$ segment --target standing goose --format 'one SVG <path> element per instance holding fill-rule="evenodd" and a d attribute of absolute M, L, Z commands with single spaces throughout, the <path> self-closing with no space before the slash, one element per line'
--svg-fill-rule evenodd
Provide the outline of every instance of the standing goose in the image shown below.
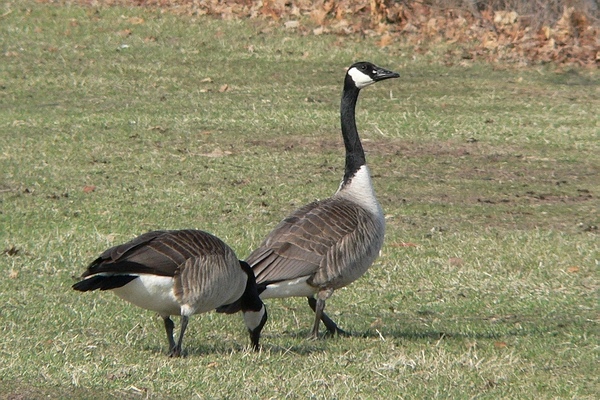
<path fill-rule="evenodd" d="M 254 275 L 248 264 L 238 259 L 232 249 L 217 237 L 199 230 L 150 231 L 124 244 L 109 248 L 90 264 L 82 276 L 82 280 L 73 285 L 73 289 L 80 291 L 111 290 L 119 297 L 142 308 L 155 311 L 163 318 L 169 344 L 169 357 L 181 356 L 183 338 L 190 316 L 219 308 L 218 312 L 232 313 L 241 310 L 250 335 L 253 348 L 258 351 L 261 331 L 267 319 L 266 309 L 259 296 Z M 170 315 L 181 315 L 181 326 L 177 344 L 173 337 L 174 324 Z"/>
<path fill-rule="evenodd" d="M 348 285 L 363 275 L 378 255 L 383 243 L 385 228 L 384 215 L 375 195 L 355 121 L 355 108 L 360 90 L 369 85 L 382 80 L 399 77 L 397 73 L 381 68 L 367 62 L 359 62 L 352 65 L 346 73 L 341 103 L 341 129 L 346 151 L 344 176 L 338 191 L 330 198 L 305 205 L 280 222 L 257 249 L 250 254 L 246 260 L 252 266 L 262 298 L 307 296 L 309 305 L 316 314 L 311 336 L 317 339 L 321 319 L 330 333 L 346 334 L 324 312 L 325 302 L 335 290 Z"/>

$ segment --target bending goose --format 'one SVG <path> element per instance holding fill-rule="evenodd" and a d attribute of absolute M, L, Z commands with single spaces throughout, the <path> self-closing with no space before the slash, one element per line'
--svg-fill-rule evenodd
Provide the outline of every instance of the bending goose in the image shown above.
<path fill-rule="evenodd" d="M 150 231 L 124 244 L 109 248 L 90 264 L 82 276 L 82 280 L 73 285 L 73 289 L 80 291 L 111 290 L 119 297 L 142 308 L 155 311 L 163 318 L 169 344 L 169 357 L 181 356 L 183 338 L 190 316 L 220 308 L 218 312 L 232 313 L 241 310 L 250 335 L 253 348 L 258 351 L 261 331 L 267 319 L 266 309 L 259 296 L 254 275 L 248 264 L 238 259 L 232 249 L 217 237 L 199 230 Z M 173 339 L 174 324 L 170 315 L 181 315 L 181 326 L 177 343 Z"/>
<path fill-rule="evenodd" d="M 383 243 L 385 228 L 383 211 L 375 195 L 355 121 L 355 106 L 361 89 L 378 81 L 399 77 L 397 73 L 379 67 L 367 62 L 359 62 L 352 65 L 346 73 L 341 102 L 341 128 L 346 152 L 344 177 L 337 192 L 330 198 L 308 204 L 294 212 L 278 224 L 257 249 L 252 252 L 246 260 L 252 266 L 262 298 L 307 296 L 310 306 L 316 314 L 311 336 L 317 338 L 321 319 L 330 333 L 346 334 L 324 312 L 325 302 L 335 290 L 348 285 L 363 275 L 378 255 Z"/>

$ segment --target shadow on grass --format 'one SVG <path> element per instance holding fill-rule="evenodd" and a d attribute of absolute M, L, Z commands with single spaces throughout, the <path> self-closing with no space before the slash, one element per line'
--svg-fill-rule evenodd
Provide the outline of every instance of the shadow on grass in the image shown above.
<path fill-rule="evenodd" d="M 574 329 L 585 329 L 586 324 L 592 324 L 580 317 L 556 316 L 551 319 L 529 316 L 519 316 L 515 315 L 492 322 L 488 318 L 456 320 L 449 321 L 448 328 L 432 329 L 430 328 L 419 330 L 417 325 L 402 324 L 405 327 L 383 326 L 377 329 L 371 328 L 362 333 L 351 333 L 352 337 L 375 338 L 392 338 L 412 340 L 469 339 L 481 339 L 496 340 L 509 337 L 544 336 L 556 336 L 562 331 L 568 331 Z M 457 325 L 465 328 L 456 328 Z"/>
<path fill-rule="evenodd" d="M 324 340 L 313 340 L 309 338 L 309 331 L 300 330 L 302 331 L 287 332 L 289 331 L 277 332 L 272 331 L 266 332 L 264 330 L 260 340 L 261 346 L 261 351 L 267 351 L 273 353 L 291 353 L 305 355 L 326 350 Z M 227 356 L 233 353 L 240 353 L 253 354 L 256 352 L 251 348 L 249 338 L 244 334 L 238 342 L 230 337 L 226 340 L 220 340 L 212 338 L 210 340 L 202 341 L 192 338 L 188 341 L 184 340 L 183 345 L 183 357 L 203 357 L 213 355 L 220 355 Z M 163 356 L 168 359 L 166 339 L 164 344 L 158 345 L 143 344 L 139 346 L 139 351 L 152 354 L 158 357 Z M 290 345 L 281 345 L 280 340 L 283 339 Z"/>
<path fill-rule="evenodd" d="M 307 355 L 329 351 L 326 343 L 357 339 L 398 339 L 410 341 L 467 340 L 498 340 L 513 337 L 542 336 L 555 336 L 573 329 L 581 329 L 586 330 L 586 325 L 592 325 L 591 320 L 581 317 L 555 316 L 551 319 L 542 318 L 533 316 L 522 316 L 513 315 L 495 320 L 491 320 L 485 317 L 477 318 L 454 319 L 448 322 L 448 326 L 435 329 L 424 325 L 423 321 L 403 321 L 403 326 L 384 325 L 379 328 L 370 328 L 363 332 L 347 330 L 349 337 L 332 335 L 322 332 L 318 340 L 311 339 L 309 330 L 271 332 L 264 332 L 261 339 L 262 352 L 285 355 L 286 354 Z M 214 341 L 202 343 L 198 345 L 191 344 L 186 347 L 184 343 L 183 357 L 201 357 L 219 354 L 225 356 L 235 353 L 253 353 L 248 344 L 244 342 L 237 343 L 229 340 L 225 342 Z M 141 350 L 167 358 L 167 347 L 146 346 Z M 290 345 L 280 345 L 281 338 L 289 341 Z"/>
<path fill-rule="evenodd" d="M 364 331 L 353 331 L 350 327 L 342 326 L 342 329 L 346 329 L 349 338 L 392 338 L 414 340 L 464 339 L 484 339 L 495 340 L 508 337 L 522 337 L 539 335 L 552 336 L 558 335 L 562 331 L 569 331 L 575 329 L 586 330 L 586 327 L 593 328 L 593 316 L 582 313 L 577 315 L 557 315 L 547 316 L 514 314 L 494 317 L 481 316 L 468 318 L 448 319 L 443 323 L 439 323 L 440 317 L 433 315 L 435 320 L 409 318 L 392 322 L 384 320 L 380 327 L 371 327 Z M 308 329 L 294 332 L 282 332 L 281 336 L 273 333 L 264 335 L 268 343 L 269 337 L 280 337 L 284 336 L 296 340 L 303 340 L 310 343 Z M 331 335 L 322 331 L 320 339 L 312 342 L 317 344 L 324 340 L 344 340 L 345 336 Z M 439 329 L 433 329 L 431 325 L 438 325 Z"/>

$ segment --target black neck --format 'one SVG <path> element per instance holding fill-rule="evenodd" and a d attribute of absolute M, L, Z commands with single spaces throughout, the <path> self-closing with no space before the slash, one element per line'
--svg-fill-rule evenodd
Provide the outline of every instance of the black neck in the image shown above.
<path fill-rule="evenodd" d="M 257 286 L 255 276 L 250 266 L 244 261 L 240 261 L 240 265 L 242 269 L 248 276 L 244 292 L 240 298 L 233 303 L 221 306 L 215 310 L 220 313 L 232 314 L 240 311 L 245 312 L 250 311 L 257 312 L 264 306 L 259 296 L 260 291 L 261 293 L 265 289 L 259 290 Z"/>
<path fill-rule="evenodd" d="M 241 303 L 240 305 L 241 311 L 251 311 L 255 312 L 259 311 L 264 306 L 259 296 L 259 291 L 257 287 L 256 280 L 254 273 L 249 265 L 245 261 L 240 261 L 240 265 L 248 277 L 245 290 L 241 298 L 240 299 Z"/>
<path fill-rule="evenodd" d="M 343 180 L 343 184 L 348 183 L 361 166 L 365 165 L 366 161 L 364 151 L 357 130 L 355 118 L 355 109 L 360 89 L 355 86 L 350 77 L 347 76 L 344 87 L 341 103 L 341 129 L 346 151 L 345 168 L 345 174 Z"/>

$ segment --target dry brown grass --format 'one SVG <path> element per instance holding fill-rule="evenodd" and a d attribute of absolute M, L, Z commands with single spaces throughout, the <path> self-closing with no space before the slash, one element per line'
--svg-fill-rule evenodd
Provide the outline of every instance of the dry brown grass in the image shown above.
<path fill-rule="evenodd" d="M 95 7 L 110 5 L 138 6 L 194 16 L 205 15 L 227 20 L 251 18 L 266 21 L 272 26 L 267 32 L 278 26 L 290 32 L 308 35 L 334 34 L 342 36 L 380 36 L 379 47 L 386 47 L 398 43 L 412 47 L 416 52 L 431 53 L 432 49 L 437 49 L 437 59 L 449 65 L 472 60 L 483 60 L 494 63 L 525 65 L 547 63 L 558 65 L 573 65 L 595 68 L 600 64 L 600 23 L 597 3 L 593 0 L 490 0 L 486 1 L 468 0 L 342 0 L 321 1 L 303 0 L 288 1 L 278 0 L 262 1 L 240 0 L 204 1 L 182 0 L 108 0 L 100 3 L 92 0 L 39 0 L 63 3 L 84 3 Z"/>
<path fill-rule="evenodd" d="M 421 2 L 440 10 L 451 9 L 460 9 L 478 14 L 482 11 L 515 11 L 528 23 L 536 29 L 545 25 L 554 25 L 561 17 L 565 8 L 573 8 L 584 15 L 596 24 L 600 22 L 598 18 L 598 4 L 593 0 L 483 0 L 422 0 Z M 403 3 L 409 3 L 406 1 L 399 1 Z"/>

